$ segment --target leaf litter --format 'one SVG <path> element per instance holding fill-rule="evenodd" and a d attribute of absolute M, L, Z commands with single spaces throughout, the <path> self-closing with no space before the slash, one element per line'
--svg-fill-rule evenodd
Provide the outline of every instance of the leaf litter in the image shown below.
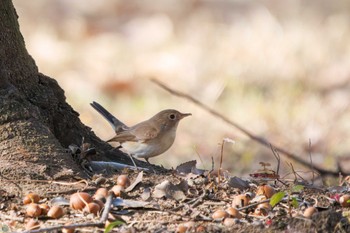
<path fill-rule="evenodd" d="M 332 187 L 317 187 L 311 184 L 299 185 L 300 181 L 277 178 L 256 177 L 244 178 L 232 176 L 227 172 L 220 169 L 209 171 L 196 168 L 196 161 L 190 161 L 180 165 L 173 171 L 162 174 L 148 173 L 125 169 L 122 173 L 127 175 L 132 182 L 125 190 L 123 196 L 113 198 L 111 208 L 108 212 L 106 230 L 126 230 L 133 232 L 244 232 L 265 232 L 283 231 L 312 232 L 319 231 L 350 232 L 349 219 L 350 213 L 349 208 L 350 204 L 349 185 L 345 178 L 341 185 Z M 108 190 L 115 185 L 116 178 L 119 174 L 110 177 L 96 176 L 83 187 L 72 181 L 72 187 L 58 183 L 50 184 L 44 189 L 39 189 L 34 181 L 28 190 L 39 193 L 42 198 L 38 204 L 61 205 L 64 209 L 66 215 L 56 220 L 40 215 L 37 219 L 40 224 L 40 229 L 47 229 L 53 226 L 59 226 L 68 221 L 79 226 L 75 229 L 93 227 L 104 228 L 101 224 L 92 224 L 98 222 L 103 213 L 103 209 L 96 215 L 77 210 L 72 210 L 67 204 L 71 194 L 76 192 L 75 186 L 80 191 L 86 191 L 92 196 L 97 189 L 102 187 Z M 26 206 L 21 203 L 21 197 L 2 191 L 0 209 L 2 229 L 7 229 L 14 232 L 24 230 L 26 225 L 30 218 L 26 215 Z"/>

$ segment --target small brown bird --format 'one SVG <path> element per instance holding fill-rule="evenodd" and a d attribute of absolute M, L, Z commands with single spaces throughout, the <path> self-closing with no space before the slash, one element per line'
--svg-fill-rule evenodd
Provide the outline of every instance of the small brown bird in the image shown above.
<path fill-rule="evenodd" d="M 107 141 L 108 142 L 114 141 L 120 143 L 120 145 L 128 154 L 137 158 L 142 158 L 149 162 L 148 159 L 163 153 L 171 147 L 175 139 L 177 127 L 180 120 L 192 114 L 188 113 L 181 113 L 177 110 L 169 109 L 161 111 L 151 118 L 147 120 L 130 127 L 127 126 L 116 118 L 97 102 L 94 102 L 90 105 L 103 116 L 112 126 L 116 134 L 113 138 Z"/>

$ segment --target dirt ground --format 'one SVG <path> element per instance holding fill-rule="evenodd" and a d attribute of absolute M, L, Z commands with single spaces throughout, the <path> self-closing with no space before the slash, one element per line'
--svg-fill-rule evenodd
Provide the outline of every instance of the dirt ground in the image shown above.
<path fill-rule="evenodd" d="M 308 184 L 296 185 L 296 181 L 279 179 L 253 178 L 246 180 L 232 176 L 224 171 L 204 171 L 196 168 L 193 161 L 181 165 L 170 171 L 158 173 L 125 169 L 110 176 L 102 175 L 94 175 L 90 180 L 74 179 L 55 181 L 16 179 L 11 180 L 0 177 L 0 217 L 1 221 L 0 232 L 18 232 L 27 230 L 27 232 L 62 232 L 62 226 L 69 224 L 75 227 L 75 232 L 103 232 L 109 223 L 116 225 L 108 230 L 119 232 L 350 232 L 350 225 L 348 220 L 349 209 L 340 205 L 347 205 L 347 202 L 340 204 L 342 197 L 348 192 L 347 181 L 344 186 L 328 187 L 318 187 Z M 109 198 L 112 202 L 111 209 L 103 208 L 95 214 L 79 210 L 74 210 L 69 206 L 70 196 L 77 192 L 86 192 L 93 196 L 98 188 L 105 188 L 110 191 L 116 184 L 120 184 L 118 178 L 122 173 L 130 179 L 130 184 L 126 182 L 124 191 L 116 193 L 118 197 L 108 195 L 101 199 L 105 202 Z M 27 212 L 31 204 L 23 205 L 23 199 L 29 193 L 37 193 L 40 197 L 39 204 L 46 204 L 50 207 L 55 205 L 62 206 L 65 215 L 56 219 L 50 217 L 42 213 L 35 217 L 29 217 Z M 31 219 L 37 220 L 40 225 L 40 229 L 30 229 L 26 226 Z M 284 198 L 275 199 L 283 190 Z M 311 209 L 315 213 L 307 214 L 306 209 Z M 108 215 L 107 220 L 101 218 L 104 213 Z M 276 202 L 273 208 L 270 204 L 272 199 Z M 238 211 L 232 213 L 232 206 Z"/>

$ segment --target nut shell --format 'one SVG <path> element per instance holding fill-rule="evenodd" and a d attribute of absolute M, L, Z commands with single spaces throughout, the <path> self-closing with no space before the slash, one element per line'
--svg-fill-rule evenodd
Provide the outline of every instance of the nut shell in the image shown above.
<path fill-rule="evenodd" d="M 178 226 L 176 230 L 176 233 L 183 233 L 187 232 L 188 228 L 189 227 L 187 227 L 182 224 L 178 225 Z"/>
<path fill-rule="evenodd" d="M 74 233 L 75 229 L 73 228 L 62 228 L 62 233 Z M 68 222 L 64 225 L 67 226 L 68 226 L 72 224 L 72 222 Z"/>
<path fill-rule="evenodd" d="M 120 197 L 122 192 L 124 192 L 124 190 L 125 190 L 123 186 L 119 185 L 114 185 L 116 186 L 113 186 L 111 190 L 115 195 L 116 197 Z"/>
<path fill-rule="evenodd" d="M 64 211 L 62 207 L 60 206 L 52 206 L 49 211 L 48 210 L 47 216 L 52 218 L 57 219 L 63 216 L 64 215 Z"/>
<path fill-rule="evenodd" d="M 92 201 L 100 206 L 100 209 L 104 208 L 104 203 L 102 201 L 98 200 L 94 200 Z"/>
<path fill-rule="evenodd" d="M 108 190 L 105 188 L 100 188 L 98 189 L 97 189 L 93 197 L 98 196 L 102 196 L 106 198 L 108 195 Z"/>
<path fill-rule="evenodd" d="M 45 204 L 40 204 L 39 206 L 41 209 L 41 214 L 43 215 L 47 215 L 47 214 L 50 209 L 50 208 L 47 204 L 43 203 Z"/>
<path fill-rule="evenodd" d="M 42 211 L 42 210 L 38 204 L 34 203 L 31 203 L 27 206 L 26 211 L 27 216 L 32 217 L 37 217 L 41 215 Z"/>
<path fill-rule="evenodd" d="M 97 215 L 99 212 L 101 208 L 100 208 L 99 204 L 95 203 L 96 202 L 92 202 L 90 203 L 86 206 L 84 207 L 84 211 L 88 213 L 93 213 L 91 214 Z"/>
<path fill-rule="evenodd" d="M 224 210 L 218 209 L 220 210 L 216 210 L 212 215 L 212 218 L 215 219 L 220 219 L 225 218 L 229 216 L 229 214 Z"/>
<path fill-rule="evenodd" d="M 124 188 L 128 188 L 126 187 L 130 186 L 130 181 L 127 175 L 120 175 L 119 177 L 118 175 L 117 181 L 117 185 L 119 185 L 123 187 Z"/>
<path fill-rule="evenodd" d="M 239 211 L 235 208 L 231 207 L 230 207 L 226 209 L 226 211 L 231 217 L 240 219 L 241 217 L 242 219 L 242 216 Z"/>
<path fill-rule="evenodd" d="M 83 192 L 78 192 L 80 193 L 75 193 L 71 195 L 70 200 L 70 207 L 73 209 L 78 210 L 82 210 L 85 206 L 87 204 L 93 201 L 92 197 L 87 193 Z"/>
<path fill-rule="evenodd" d="M 250 196 L 243 194 L 242 194 L 235 196 L 233 199 L 232 203 L 232 207 L 237 208 L 243 207 L 248 205 L 251 199 L 250 200 Z"/>
<path fill-rule="evenodd" d="M 38 194 L 34 193 L 29 193 L 24 197 L 23 202 L 23 204 L 28 205 L 26 204 L 34 203 L 38 203 L 40 200 L 40 196 Z"/>
<path fill-rule="evenodd" d="M 29 231 L 30 230 L 38 229 L 40 228 L 40 224 L 37 220 L 33 219 L 30 219 L 25 226 L 25 229 Z"/>
<path fill-rule="evenodd" d="M 274 188 L 272 186 L 265 184 L 260 186 L 259 186 L 257 190 L 256 195 L 263 195 L 267 198 L 271 198 L 276 192 Z"/>
<path fill-rule="evenodd" d="M 236 222 L 240 221 L 235 218 L 225 218 L 223 224 L 228 227 L 230 227 L 236 224 L 238 223 Z"/>
<path fill-rule="evenodd" d="M 303 214 L 304 217 L 307 218 L 311 218 L 313 214 L 317 212 L 317 209 L 315 207 L 311 206 L 311 207 L 306 208 Z"/>
<path fill-rule="evenodd" d="M 269 212 L 272 208 L 270 204 L 266 202 L 264 203 L 262 203 L 257 206 L 254 211 L 254 215 L 259 216 L 267 216 Z"/>

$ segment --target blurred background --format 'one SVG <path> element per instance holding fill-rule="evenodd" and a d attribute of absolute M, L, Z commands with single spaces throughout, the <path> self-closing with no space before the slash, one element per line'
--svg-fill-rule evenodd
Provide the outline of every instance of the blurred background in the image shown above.
<path fill-rule="evenodd" d="M 236 175 L 247 175 L 260 168 L 259 161 L 270 162 L 275 169 L 276 162 L 270 150 L 256 143 L 237 130 L 211 115 L 187 100 L 173 96 L 151 82 L 149 78 L 156 78 L 170 87 L 187 93 L 254 133 L 308 160 L 310 150 L 314 163 L 329 169 L 335 169 L 337 160 L 346 160 L 350 150 L 350 2 L 345 0 L 336 1 L 320 0 L 308 1 L 294 0 L 276 1 L 222 0 L 140 0 L 136 1 L 38 0 L 34 1 L 14 0 L 18 15 L 21 29 L 28 50 L 35 60 L 41 72 L 55 79 L 65 91 L 68 103 L 78 112 L 83 123 L 92 128 L 100 138 L 106 140 L 113 136 L 113 131 L 106 121 L 89 106 L 90 101 L 97 101 L 129 126 L 149 118 L 164 108 L 174 108 L 182 112 L 191 112 L 193 116 L 185 119 L 180 123 L 176 140 L 172 148 L 162 155 L 149 160 L 154 163 L 170 168 L 196 158 L 199 167 L 210 169 L 213 161 L 218 168 L 220 157 L 220 145 L 225 137 L 233 139 L 236 144 L 225 144 L 223 167 Z M 282 155 L 282 174 L 289 171 Z M 296 170 L 309 171 L 294 163 Z"/>

